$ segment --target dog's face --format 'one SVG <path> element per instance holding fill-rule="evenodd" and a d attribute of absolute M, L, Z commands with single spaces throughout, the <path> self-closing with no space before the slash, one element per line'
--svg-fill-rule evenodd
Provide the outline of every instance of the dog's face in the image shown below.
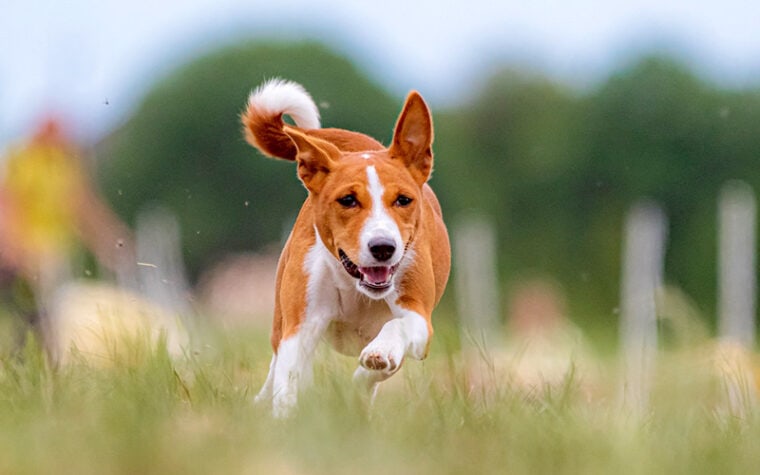
<path fill-rule="evenodd" d="M 408 98 L 396 126 L 392 146 L 386 150 L 343 153 L 329 142 L 289 129 L 285 129 L 298 148 L 298 174 L 312 196 L 315 216 L 315 226 L 323 243 L 334 257 L 341 262 L 347 274 L 356 279 L 358 290 L 373 299 L 380 299 L 389 295 L 397 286 L 395 276 L 409 252 L 419 225 L 423 197 L 422 187 L 429 177 L 432 167 L 432 122 L 426 105 L 418 94 L 412 93 Z"/>
<path fill-rule="evenodd" d="M 421 190 L 408 171 L 395 165 L 385 152 L 347 156 L 326 181 L 325 186 L 316 203 L 317 213 L 321 218 L 316 225 L 320 236 L 327 247 L 342 263 L 346 271 L 356 279 L 359 290 L 370 297 L 382 298 L 394 289 L 394 277 L 413 239 L 419 222 Z"/>

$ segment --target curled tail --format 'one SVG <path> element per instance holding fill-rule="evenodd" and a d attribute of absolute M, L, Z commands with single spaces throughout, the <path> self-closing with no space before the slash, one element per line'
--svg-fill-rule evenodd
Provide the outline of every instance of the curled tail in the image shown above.
<path fill-rule="evenodd" d="M 294 82 L 275 78 L 266 82 L 254 90 L 250 95 L 247 108 L 242 114 L 241 119 L 245 128 L 245 137 L 248 142 L 266 155 L 287 160 L 295 160 L 297 151 L 294 143 L 283 131 L 284 123 L 282 117 L 286 114 L 290 116 L 298 127 L 304 129 L 318 129 L 320 125 L 319 110 L 311 97 L 302 86 Z"/>

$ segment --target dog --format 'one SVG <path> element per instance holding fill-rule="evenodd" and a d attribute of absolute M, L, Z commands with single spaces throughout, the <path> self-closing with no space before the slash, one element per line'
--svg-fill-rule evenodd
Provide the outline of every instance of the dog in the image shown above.
<path fill-rule="evenodd" d="M 315 102 L 300 84 L 275 78 L 254 89 L 241 116 L 247 141 L 267 156 L 296 162 L 298 178 L 309 192 L 279 259 L 276 281 L 276 296 L 271 342 L 274 353 L 266 380 L 255 401 L 271 403 L 274 417 L 287 417 L 296 406 L 299 389 L 311 382 L 311 362 L 318 343 L 325 338 L 340 353 L 360 357 L 353 379 L 367 389 L 373 399 L 378 385 L 398 371 L 406 358 L 425 359 L 433 333 L 431 314 L 443 295 L 449 276 L 451 255 L 449 239 L 438 200 L 428 183 L 433 165 L 433 125 L 430 110 L 419 93 L 410 92 L 396 123 L 390 147 L 362 133 L 334 128 L 320 128 L 320 116 Z M 296 125 L 282 121 L 287 114 Z"/>

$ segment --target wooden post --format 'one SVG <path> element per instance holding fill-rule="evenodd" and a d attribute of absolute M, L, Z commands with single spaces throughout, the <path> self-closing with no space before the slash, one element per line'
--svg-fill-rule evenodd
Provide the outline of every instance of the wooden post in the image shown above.
<path fill-rule="evenodd" d="M 470 341 L 474 338 L 476 343 L 482 343 L 491 348 L 499 343 L 502 337 L 499 322 L 498 269 L 495 231 L 491 222 L 481 216 L 469 216 L 458 221 L 453 233 L 456 294 L 459 315 L 463 333 L 463 341 Z"/>
<path fill-rule="evenodd" d="M 751 352 L 755 346 L 756 280 L 756 203 L 754 194 L 750 186 L 740 181 L 730 181 L 725 184 L 720 193 L 718 209 L 718 243 L 719 265 L 718 294 L 718 318 L 720 342 L 717 357 L 730 413 L 733 417 L 744 419 L 749 415 L 757 400 L 751 361 Z"/>
<path fill-rule="evenodd" d="M 666 236 L 666 217 L 662 210 L 654 203 L 645 201 L 635 204 L 626 218 L 621 289 L 621 319 L 620 332 L 622 355 L 624 368 L 623 377 L 622 398 L 624 405 L 639 413 L 643 413 L 648 405 L 650 386 L 657 346 L 656 293 L 662 284 L 663 266 Z"/>
<path fill-rule="evenodd" d="M 720 194 L 718 211 L 719 233 L 719 268 L 718 297 L 719 331 L 721 338 L 742 345 L 751 350 L 755 345 L 756 280 L 756 207 L 755 197 L 750 186 L 740 181 L 731 181 L 724 185 Z"/>
<path fill-rule="evenodd" d="M 137 235 L 138 279 L 141 293 L 155 303 L 160 304 L 165 308 L 184 316 L 189 316 L 192 312 L 189 300 L 190 292 L 186 277 L 181 250 L 182 250 L 179 224 L 175 216 L 169 211 L 162 208 L 151 208 L 143 211 L 138 215 L 136 237 Z"/>

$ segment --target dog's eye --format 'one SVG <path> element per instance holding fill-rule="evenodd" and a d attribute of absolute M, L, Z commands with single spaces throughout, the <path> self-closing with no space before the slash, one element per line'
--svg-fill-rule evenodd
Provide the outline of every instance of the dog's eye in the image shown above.
<path fill-rule="evenodd" d="M 409 197 L 402 194 L 400 194 L 397 198 L 394 203 L 395 206 L 404 207 L 408 206 L 413 200 L 413 199 Z"/>
<path fill-rule="evenodd" d="M 358 202 L 356 198 L 353 194 L 348 194 L 337 199 L 336 201 L 342 206 L 346 208 L 352 208 L 357 206 Z"/>

